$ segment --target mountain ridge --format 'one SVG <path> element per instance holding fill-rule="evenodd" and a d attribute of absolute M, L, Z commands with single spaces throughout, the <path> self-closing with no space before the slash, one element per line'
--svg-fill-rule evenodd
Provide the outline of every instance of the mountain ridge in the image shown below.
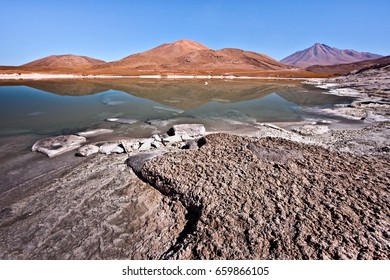
<path fill-rule="evenodd" d="M 121 75 L 125 76 L 150 75 L 221 75 L 254 76 L 297 77 L 325 77 L 337 73 L 337 66 L 329 72 L 327 67 L 301 68 L 282 63 L 264 54 L 235 48 L 224 48 L 215 50 L 195 41 L 183 39 L 174 42 L 162 44 L 146 51 L 129 55 L 121 59 L 109 62 L 89 57 L 70 54 L 64 55 L 52 55 L 18 66 L 0 66 L 0 71 L 5 74 L 14 73 L 24 73 L 73 74 L 86 76 L 91 75 Z M 352 50 L 341 50 L 316 42 L 310 51 L 314 56 L 326 52 L 330 55 L 334 52 L 341 52 L 349 56 L 354 56 L 360 59 L 378 55 L 367 53 L 359 53 Z M 306 49 L 295 53 L 305 56 Z M 369 61 L 364 65 L 370 65 Z"/>

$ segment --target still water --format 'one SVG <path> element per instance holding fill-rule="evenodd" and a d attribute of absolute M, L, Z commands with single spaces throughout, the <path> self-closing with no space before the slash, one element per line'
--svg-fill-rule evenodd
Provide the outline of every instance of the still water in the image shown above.
<path fill-rule="evenodd" d="M 152 133 L 166 132 L 163 130 L 175 123 L 204 123 L 207 130 L 233 129 L 239 126 L 255 124 L 257 122 L 294 122 L 308 119 L 317 120 L 328 119 L 338 122 L 348 121 L 338 117 L 321 114 L 319 108 L 330 108 L 338 104 L 349 104 L 352 98 L 324 94 L 323 90 L 296 82 L 212 80 L 207 81 L 197 80 L 185 81 L 118 79 L 111 80 L 103 79 L 80 80 L 22 81 L 2 81 L 0 85 L 0 136 L 7 136 L 28 134 L 41 135 L 55 135 L 71 133 L 93 128 L 110 128 L 119 134 L 137 137 L 148 136 Z M 115 117 L 132 119 L 136 122 L 130 124 L 108 123 L 106 119 Z"/>

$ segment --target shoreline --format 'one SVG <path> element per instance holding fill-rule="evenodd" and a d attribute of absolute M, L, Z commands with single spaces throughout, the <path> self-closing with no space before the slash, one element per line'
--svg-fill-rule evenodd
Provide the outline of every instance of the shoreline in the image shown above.
<path fill-rule="evenodd" d="M 302 81 L 309 80 L 322 79 L 324 78 L 286 77 L 260 76 L 245 76 L 223 75 L 131 75 L 127 76 L 123 75 L 89 75 L 67 74 L 43 74 L 39 73 L 25 74 L 19 74 L 15 73 L 13 74 L 0 74 L 0 80 L 40 80 L 63 79 L 215 79 L 248 80 L 293 80 Z"/>

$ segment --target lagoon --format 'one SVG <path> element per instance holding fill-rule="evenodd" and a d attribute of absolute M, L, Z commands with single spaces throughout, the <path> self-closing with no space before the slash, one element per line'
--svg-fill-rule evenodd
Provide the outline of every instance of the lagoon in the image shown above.
<path fill-rule="evenodd" d="M 0 88 L 0 137 L 30 134 L 46 136 L 75 133 L 83 130 L 97 128 L 110 128 L 118 135 L 132 137 L 146 137 L 153 133 L 164 133 L 172 124 L 185 122 L 194 123 L 203 123 L 208 131 L 231 130 L 244 126 L 249 126 L 265 122 L 296 122 L 308 120 L 330 120 L 334 122 L 352 122 L 337 116 L 324 114 L 319 109 L 349 104 L 354 98 L 325 94 L 323 90 L 295 81 L 246 81 L 224 80 L 155 80 L 121 79 L 76 79 L 74 80 L 30 80 L 2 81 Z M 135 121 L 130 124 L 107 122 L 108 118 L 125 118 Z"/>

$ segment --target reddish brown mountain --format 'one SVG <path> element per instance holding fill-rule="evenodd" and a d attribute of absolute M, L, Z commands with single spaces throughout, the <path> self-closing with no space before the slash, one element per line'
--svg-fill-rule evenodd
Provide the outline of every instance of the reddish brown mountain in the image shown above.
<path fill-rule="evenodd" d="M 306 67 L 314 65 L 332 65 L 336 64 L 349 63 L 366 60 L 379 58 L 381 55 L 374 54 L 366 52 L 359 52 L 352 50 L 342 50 L 324 45 L 325 44 L 316 43 L 311 47 L 301 51 L 296 52 L 293 54 L 281 60 L 282 63 L 293 66 L 302 67 Z"/>
<path fill-rule="evenodd" d="M 164 44 L 144 52 L 132 55 L 120 60 L 95 67 L 97 69 L 119 69 L 158 70 L 178 70 L 182 69 L 187 70 L 238 70 L 288 70 L 292 68 L 277 61 L 265 55 L 253 52 L 245 51 L 239 49 L 227 48 L 219 50 L 213 50 L 199 43 L 188 40 L 180 40 L 172 43 Z"/>
<path fill-rule="evenodd" d="M 92 66 L 106 63 L 105 61 L 92 58 L 85 56 L 80 56 L 68 54 L 66 55 L 54 55 L 42 58 L 23 65 L 20 67 L 37 68 L 42 68 L 40 67 L 49 68 L 65 68 L 85 66 Z"/>

